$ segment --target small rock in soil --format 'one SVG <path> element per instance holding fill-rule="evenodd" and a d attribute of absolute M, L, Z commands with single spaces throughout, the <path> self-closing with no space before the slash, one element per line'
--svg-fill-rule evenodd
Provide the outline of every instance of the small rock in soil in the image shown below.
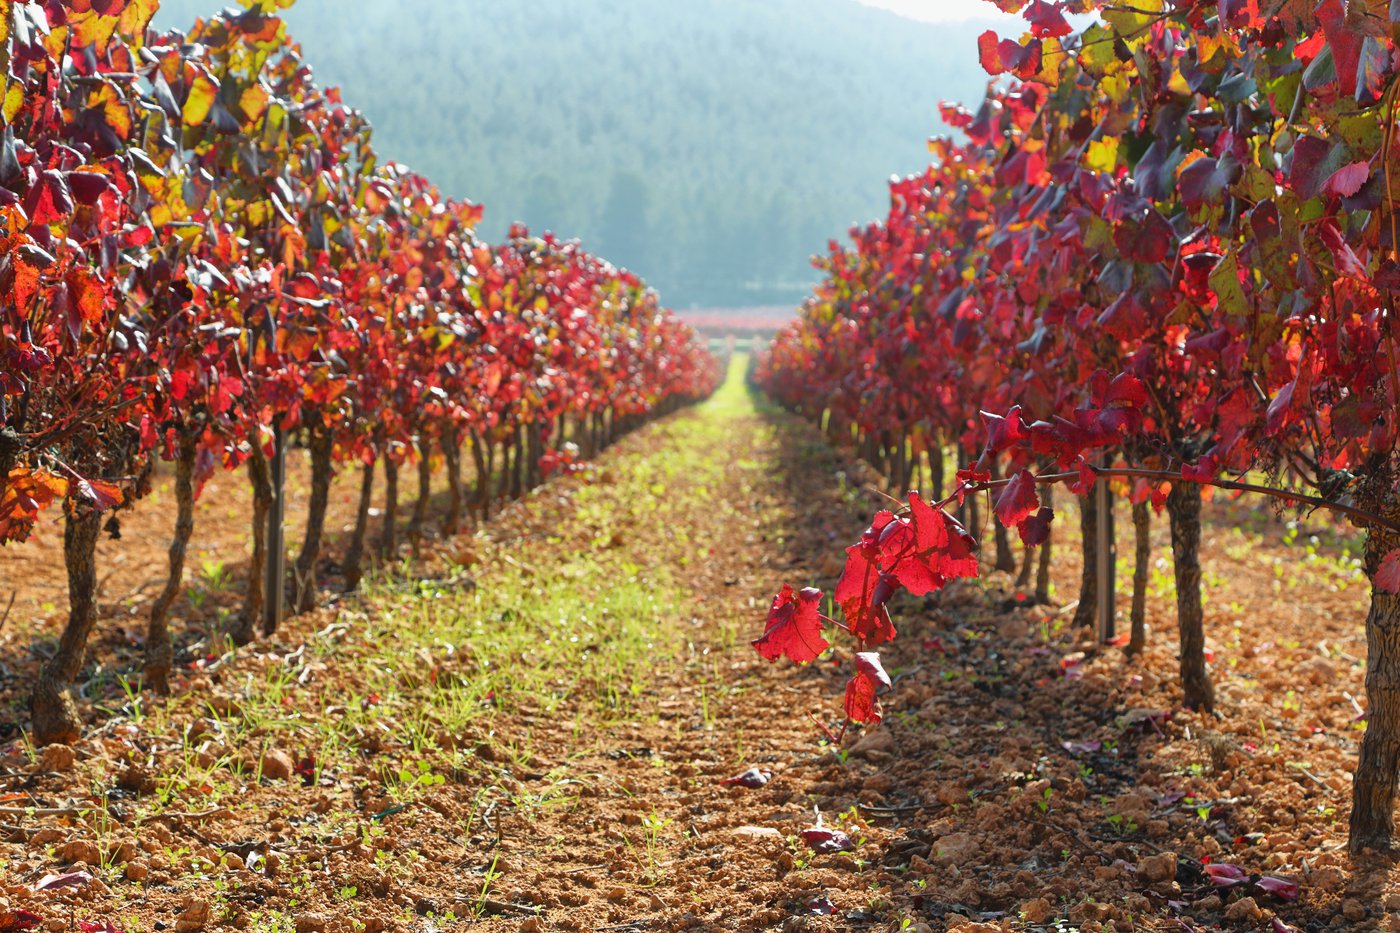
<path fill-rule="evenodd" d="M 1165 852 L 1142 859 L 1138 864 L 1137 869 L 1140 878 L 1148 883 L 1153 884 L 1175 880 L 1177 867 L 1177 857 L 1175 853 L 1169 852 Z"/>
<path fill-rule="evenodd" d="M 1262 912 L 1253 897 L 1244 897 L 1230 905 L 1225 912 L 1225 919 L 1234 922 L 1253 921 L 1262 917 Z"/>
<path fill-rule="evenodd" d="M 202 929 L 208 924 L 210 913 L 210 905 L 208 901 L 198 898 L 191 898 L 186 901 L 183 910 L 177 919 L 176 926 L 177 933 L 191 933 Z"/>
<path fill-rule="evenodd" d="M 981 842 L 971 834 L 965 833 L 954 833 L 941 837 L 933 846 L 934 860 L 943 863 L 958 863 L 970 861 L 978 855 L 982 848 Z"/>
<path fill-rule="evenodd" d="M 300 914 L 294 920 L 296 933 L 324 933 L 328 921 L 324 915 L 314 913 Z"/>
<path fill-rule="evenodd" d="M 1036 898 L 1021 903 L 1018 908 L 1018 912 L 1022 920 L 1032 924 L 1042 924 L 1051 916 L 1051 904 L 1044 898 Z"/>
<path fill-rule="evenodd" d="M 295 764 L 291 756 L 280 750 L 271 749 L 263 753 L 261 761 L 261 777 L 272 780 L 288 780 L 294 772 Z"/>
<path fill-rule="evenodd" d="M 74 769 L 77 759 L 75 751 L 67 745 L 55 744 L 44 748 L 40 754 L 38 764 L 41 770 L 55 772 L 67 772 Z"/>
<path fill-rule="evenodd" d="M 775 839 L 780 841 L 784 838 L 781 832 L 770 827 L 743 826 L 732 831 L 733 835 L 742 839 Z"/>
<path fill-rule="evenodd" d="M 887 729 L 879 728 L 867 732 L 850 747 L 850 756 L 870 760 L 883 760 L 893 756 L 896 747 L 893 736 Z"/>
<path fill-rule="evenodd" d="M 100 851 L 97 845 L 89 840 L 75 840 L 66 844 L 63 848 L 61 854 L 63 861 L 70 863 L 80 863 L 95 866 L 100 866 L 102 861 Z"/>

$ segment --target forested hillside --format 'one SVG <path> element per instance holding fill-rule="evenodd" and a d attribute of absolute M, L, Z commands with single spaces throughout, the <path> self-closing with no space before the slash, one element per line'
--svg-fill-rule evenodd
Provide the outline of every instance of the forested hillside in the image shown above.
<path fill-rule="evenodd" d="M 498 240 L 514 219 L 582 238 L 641 273 L 675 305 L 740 306 L 796 302 L 815 279 L 807 261 L 833 234 L 883 211 L 887 175 L 921 170 L 928 160 L 920 141 L 938 129 L 937 101 L 980 97 L 986 77 L 975 61 L 977 24 L 920 24 L 846 0 L 765 0 L 734 5 L 716 0 L 541 0 L 525 5 L 458 0 L 301 0 L 285 14 L 322 82 L 344 85 L 347 95 L 374 123 L 380 151 L 438 179 L 447 192 L 486 203 L 484 235 Z M 167 0 L 156 22 L 180 26 L 219 6 L 218 0 Z"/>

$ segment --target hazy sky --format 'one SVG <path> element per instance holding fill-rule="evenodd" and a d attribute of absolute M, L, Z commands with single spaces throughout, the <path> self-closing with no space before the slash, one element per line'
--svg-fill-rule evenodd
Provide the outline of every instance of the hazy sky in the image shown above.
<path fill-rule="evenodd" d="M 911 18 L 935 22 L 974 19 L 1012 18 L 1001 13 L 987 0 L 859 0 L 867 5 L 883 8 Z"/>

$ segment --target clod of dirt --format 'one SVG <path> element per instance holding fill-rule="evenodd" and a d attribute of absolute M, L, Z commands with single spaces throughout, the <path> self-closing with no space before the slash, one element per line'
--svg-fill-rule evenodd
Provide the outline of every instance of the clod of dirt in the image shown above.
<path fill-rule="evenodd" d="M 68 745 L 54 744 L 45 747 L 41 752 L 38 759 L 38 765 L 41 770 L 52 772 L 67 772 L 73 770 L 76 764 L 77 758 L 75 751 Z"/>
<path fill-rule="evenodd" d="M 62 850 L 61 855 L 64 861 L 71 864 L 84 864 L 92 866 L 100 866 L 102 861 L 99 847 L 93 842 L 89 840 L 73 840 L 65 845 Z"/>
<path fill-rule="evenodd" d="M 1052 909 L 1049 901 L 1042 897 L 1026 901 L 1020 904 L 1017 910 L 1021 918 L 1029 924 L 1041 924 L 1050 918 Z"/>
<path fill-rule="evenodd" d="M 849 748 L 850 757 L 861 758 L 873 761 L 887 760 L 893 756 L 896 748 L 893 736 L 887 729 L 879 728 L 868 731 Z"/>
<path fill-rule="evenodd" d="M 750 839 L 754 840 L 769 839 L 775 839 L 780 841 L 784 838 L 781 832 L 770 827 L 744 826 L 733 830 L 731 834 L 740 839 Z"/>
<path fill-rule="evenodd" d="M 973 859 L 983 851 L 983 843 L 976 837 L 968 833 L 951 833 L 940 838 L 933 846 L 934 860 L 941 863 L 964 863 Z"/>
<path fill-rule="evenodd" d="M 1244 897 L 1230 905 L 1225 912 L 1225 918 L 1230 921 L 1235 922 L 1254 921 L 1259 919 L 1263 914 L 1253 897 Z"/>
<path fill-rule="evenodd" d="M 1177 865 L 1177 855 L 1168 851 L 1142 859 L 1137 866 L 1138 875 L 1144 881 L 1150 884 L 1174 881 L 1176 877 Z"/>
<path fill-rule="evenodd" d="M 127 863 L 124 868 L 124 874 L 126 879 L 134 883 L 140 883 L 146 880 L 149 873 L 149 869 L 147 863 L 141 859 L 136 859 Z"/>
<path fill-rule="evenodd" d="M 260 764 L 262 777 L 271 780 L 289 780 L 295 771 L 295 763 L 291 756 L 280 750 L 270 749 L 263 753 Z"/>
<path fill-rule="evenodd" d="M 297 916 L 294 921 L 296 933 L 324 933 L 328 922 L 327 918 L 323 915 L 314 913 L 305 913 Z"/>
<path fill-rule="evenodd" d="M 209 902 L 200 898 L 191 897 L 187 900 L 182 911 L 176 921 L 176 933 L 190 933 L 203 929 L 209 921 L 211 910 Z"/>

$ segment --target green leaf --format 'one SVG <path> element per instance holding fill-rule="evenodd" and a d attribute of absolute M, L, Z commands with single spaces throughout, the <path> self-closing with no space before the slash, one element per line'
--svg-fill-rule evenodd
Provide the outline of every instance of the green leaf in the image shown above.
<path fill-rule="evenodd" d="M 1221 259 L 1209 275 L 1209 282 L 1212 292 L 1216 295 L 1219 309 L 1223 313 L 1234 316 L 1242 316 L 1248 313 L 1248 304 L 1238 277 L 1238 261 L 1233 249 Z"/>

